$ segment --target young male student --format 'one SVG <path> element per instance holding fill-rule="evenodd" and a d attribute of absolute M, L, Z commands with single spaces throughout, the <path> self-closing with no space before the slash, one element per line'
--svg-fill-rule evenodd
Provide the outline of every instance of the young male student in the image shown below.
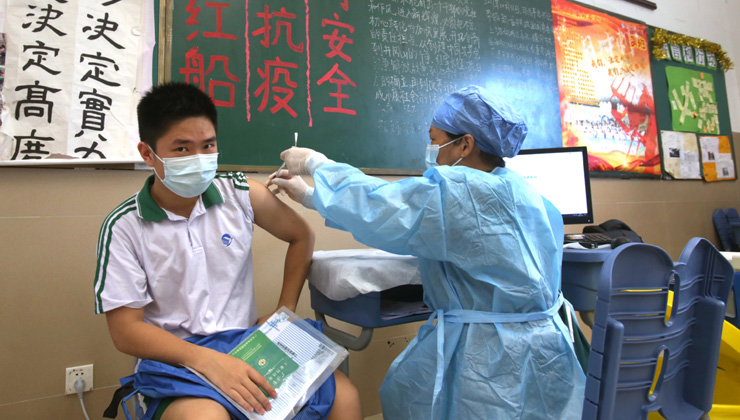
<path fill-rule="evenodd" d="M 217 111 L 211 99 L 196 87 L 182 83 L 168 83 L 155 87 L 142 98 L 137 109 L 140 138 L 138 149 L 143 159 L 154 171 L 141 190 L 118 206 L 103 223 L 98 244 L 98 264 L 95 282 L 95 311 L 106 314 L 110 334 L 117 349 L 138 358 L 174 366 L 185 365 L 199 371 L 245 409 L 262 413 L 272 407 L 258 386 L 275 398 L 275 390 L 257 371 L 244 362 L 223 352 L 224 346 L 237 344 L 244 330 L 266 320 L 270 313 L 257 318 L 253 284 L 252 239 L 254 224 L 287 243 L 282 290 L 276 308 L 284 306 L 294 311 L 312 258 L 314 239 L 313 232 L 304 220 L 260 184 L 239 173 L 217 174 Z M 149 400 L 145 418 L 178 419 L 229 419 L 235 409 L 207 391 L 197 390 L 194 396 L 175 391 L 172 397 Z M 336 371 L 336 394 L 314 412 L 330 419 L 360 419 L 361 415 L 357 390 L 347 377 Z M 334 394 L 334 379 L 330 377 L 316 395 Z"/>

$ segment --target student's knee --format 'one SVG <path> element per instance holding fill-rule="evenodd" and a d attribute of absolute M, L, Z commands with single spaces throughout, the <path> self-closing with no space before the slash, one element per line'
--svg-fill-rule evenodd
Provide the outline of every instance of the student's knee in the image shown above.
<path fill-rule="evenodd" d="M 219 403 L 213 400 L 205 398 L 197 398 L 183 397 L 175 400 L 169 405 L 161 416 L 161 420 L 230 420 L 230 416 L 227 410 Z"/>
<path fill-rule="evenodd" d="M 335 400 L 332 409 L 328 418 L 330 420 L 351 420 L 362 419 L 362 413 L 359 392 L 355 386 L 348 377 L 339 371 L 335 371 L 334 375 L 336 386 Z"/>

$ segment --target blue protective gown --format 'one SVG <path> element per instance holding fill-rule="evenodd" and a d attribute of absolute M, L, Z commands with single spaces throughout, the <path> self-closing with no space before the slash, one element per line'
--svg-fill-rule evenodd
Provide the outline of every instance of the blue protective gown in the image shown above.
<path fill-rule="evenodd" d="M 572 347 L 567 329 L 555 313 L 562 302 L 559 294 L 563 228 L 560 213 L 516 173 L 503 167 L 489 173 L 465 167 L 442 166 L 427 170 L 424 175 L 390 183 L 367 175 L 349 165 L 331 162 L 320 166 L 314 174 L 313 204 L 330 226 L 350 231 L 360 243 L 390 252 L 418 256 L 425 302 L 435 313 L 430 321 L 421 327 L 417 336 L 391 366 L 380 390 L 384 418 L 390 420 L 465 419 L 580 419 L 585 379 Z"/>

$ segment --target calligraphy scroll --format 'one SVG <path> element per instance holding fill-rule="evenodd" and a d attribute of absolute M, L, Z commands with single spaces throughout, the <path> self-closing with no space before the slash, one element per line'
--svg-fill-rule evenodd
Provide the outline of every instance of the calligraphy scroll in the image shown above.
<path fill-rule="evenodd" d="M 8 0 L 6 26 L 7 33 L 6 82 L 3 88 L 4 105 L 2 132 L 6 135 L 0 143 L 0 160 L 41 162 L 50 158 L 97 160 L 138 160 L 135 145 L 138 141 L 135 109 L 139 96 L 141 52 L 144 48 L 143 5 L 148 2 L 116 0 L 64 0 L 32 1 Z"/>

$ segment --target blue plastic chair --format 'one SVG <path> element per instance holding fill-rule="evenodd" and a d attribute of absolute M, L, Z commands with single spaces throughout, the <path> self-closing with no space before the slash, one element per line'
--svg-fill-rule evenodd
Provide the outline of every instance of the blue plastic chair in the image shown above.
<path fill-rule="evenodd" d="M 648 412 L 657 411 L 668 420 L 696 420 L 711 410 L 726 302 L 734 274 L 732 266 L 707 239 L 694 238 L 686 245 L 678 263 L 674 263 L 665 251 L 653 245 L 634 243 L 617 248 L 602 267 L 588 369 L 583 415 L 583 420 L 632 420 L 647 419 Z M 674 291 L 670 317 L 666 322 L 669 292 Z"/>
<path fill-rule="evenodd" d="M 739 251 L 738 245 L 739 241 L 736 239 L 735 230 L 730 222 L 728 213 L 723 210 L 718 208 L 714 212 L 712 216 L 713 223 L 719 239 L 723 251 Z M 737 212 L 734 208 L 728 209 L 728 210 L 733 216 L 736 226 L 740 227 L 740 219 Z"/>
<path fill-rule="evenodd" d="M 740 216 L 735 208 L 727 208 L 725 211 L 727 218 L 729 224 L 732 231 L 733 235 L 734 242 L 736 247 L 740 245 Z"/>
<path fill-rule="evenodd" d="M 727 321 L 733 325 L 740 330 L 740 273 L 735 273 L 734 280 L 734 284 L 729 299 L 734 306 L 734 311 L 733 316 L 727 315 L 725 319 Z"/>

